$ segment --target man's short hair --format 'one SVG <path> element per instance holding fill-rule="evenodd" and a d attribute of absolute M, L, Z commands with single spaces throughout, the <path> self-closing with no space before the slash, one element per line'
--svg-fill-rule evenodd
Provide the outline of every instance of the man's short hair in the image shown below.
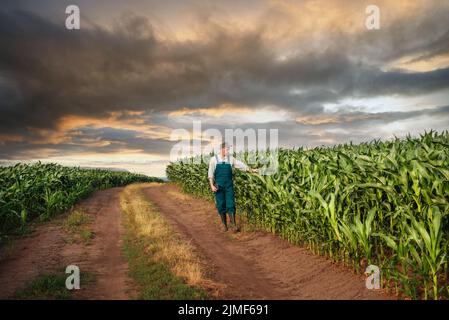
<path fill-rule="evenodd" d="M 221 149 L 223 149 L 228 148 L 228 144 L 224 142 L 222 143 L 221 144 Z"/>

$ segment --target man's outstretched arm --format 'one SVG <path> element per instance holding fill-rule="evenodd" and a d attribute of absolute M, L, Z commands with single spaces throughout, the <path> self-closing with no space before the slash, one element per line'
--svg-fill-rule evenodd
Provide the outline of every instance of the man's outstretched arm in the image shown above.
<path fill-rule="evenodd" d="M 243 162 L 239 160 L 234 157 L 232 159 L 234 167 L 240 170 L 252 172 L 259 172 L 255 169 L 253 169 L 249 167 Z"/>

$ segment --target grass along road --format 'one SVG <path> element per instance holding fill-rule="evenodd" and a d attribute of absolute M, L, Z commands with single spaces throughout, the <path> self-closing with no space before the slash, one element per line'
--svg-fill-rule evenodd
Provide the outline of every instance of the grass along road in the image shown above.
<path fill-rule="evenodd" d="M 142 193 L 142 189 L 149 186 L 146 184 L 128 186 L 121 194 L 120 203 L 124 214 L 123 219 L 125 228 L 124 239 L 124 251 L 130 266 L 130 273 L 138 286 L 139 298 L 144 299 L 200 299 L 208 297 L 204 288 L 208 286 L 208 282 L 204 277 L 201 264 L 191 245 L 180 238 L 173 230 L 166 221 L 152 205 L 147 201 Z M 155 184 L 156 189 L 161 185 Z"/>

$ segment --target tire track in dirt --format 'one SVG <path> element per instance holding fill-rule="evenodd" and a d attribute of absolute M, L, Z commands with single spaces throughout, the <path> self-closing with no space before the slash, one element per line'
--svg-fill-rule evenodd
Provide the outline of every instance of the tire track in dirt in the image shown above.
<path fill-rule="evenodd" d="M 80 293 L 76 298 L 87 299 L 118 300 L 132 299 L 136 296 L 136 292 L 133 286 L 133 282 L 128 276 L 128 264 L 122 254 L 122 236 L 123 232 L 121 222 L 121 212 L 119 200 L 119 196 L 123 188 L 113 188 L 97 192 L 92 196 L 83 201 L 79 204 L 85 212 L 95 218 L 91 225 L 95 237 L 91 245 L 84 247 L 84 253 L 79 262 L 80 268 L 95 274 L 95 282 Z M 67 254 L 69 257 L 71 252 L 70 248 L 66 248 Z"/>
<path fill-rule="evenodd" d="M 306 249 L 293 245 L 278 237 L 262 232 L 250 232 L 232 235 L 220 231 L 216 209 L 212 203 L 204 200 L 189 196 L 183 195 L 178 187 L 172 184 L 150 185 L 142 190 L 147 197 L 182 235 L 196 247 L 210 267 L 209 273 L 213 280 L 225 285 L 222 294 L 222 298 L 229 299 L 394 299 L 381 291 L 366 290 L 364 277 L 355 274 L 345 267 L 334 264 L 323 257 L 317 256 Z"/>
<path fill-rule="evenodd" d="M 119 194 L 123 188 L 114 188 L 95 192 L 88 198 L 79 202 L 75 208 L 81 209 L 92 218 L 90 229 L 94 232 L 95 236 L 90 245 L 67 242 L 68 236 L 61 225 L 68 213 L 62 215 L 47 223 L 37 226 L 35 231 L 29 236 L 13 241 L 12 247 L 0 260 L 0 299 L 12 298 L 15 292 L 19 290 L 41 273 L 53 273 L 59 268 L 72 264 L 79 266 L 81 273 L 88 272 L 95 274 L 95 281 L 84 286 L 81 281 L 81 290 L 74 292 L 74 299 L 129 299 L 135 296 L 133 284 L 127 274 L 129 268 L 126 261 L 122 256 L 121 241 L 121 214 L 119 202 Z"/>

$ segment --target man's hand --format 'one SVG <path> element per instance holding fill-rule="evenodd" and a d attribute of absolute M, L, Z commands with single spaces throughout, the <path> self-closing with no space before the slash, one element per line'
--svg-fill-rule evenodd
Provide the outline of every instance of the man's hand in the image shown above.
<path fill-rule="evenodd" d="M 214 179 L 213 178 L 209 178 L 210 187 L 212 191 L 213 192 L 215 193 L 218 189 L 215 185 Z"/>

